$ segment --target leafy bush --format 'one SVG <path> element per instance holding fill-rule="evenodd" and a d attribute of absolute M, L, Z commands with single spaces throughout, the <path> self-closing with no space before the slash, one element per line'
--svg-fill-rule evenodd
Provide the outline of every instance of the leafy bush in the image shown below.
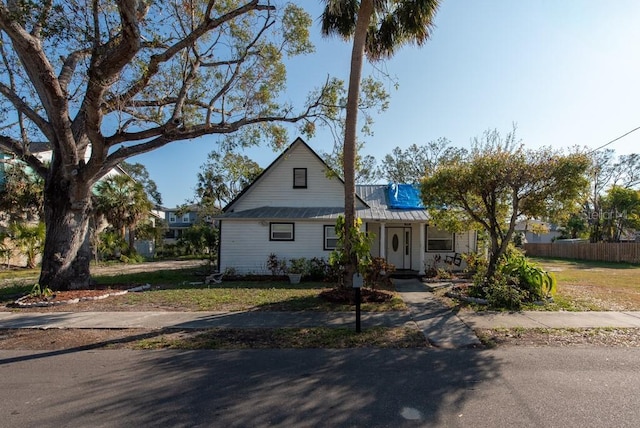
<path fill-rule="evenodd" d="M 29 294 L 29 296 L 36 297 L 49 297 L 53 295 L 53 293 L 51 289 L 47 287 L 43 288 L 41 286 L 39 283 L 36 283 L 32 288 Z"/>
<path fill-rule="evenodd" d="M 165 244 L 163 247 L 162 253 L 159 255 L 166 258 L 172 258 L 177 257 L 183 255 L 183 254 L 180 248 L 175 244 Z"/>
<path fill-rule="evenodd" d="M 329 266 L 327 261 L 323 258 L 315 257 L 309 260 L 309 277 L 316 280 L 321 280 L 326 278 L 328 274 Z"/>
<path fill-rule="evenodd" d="M 433 256 L 433 258 L 429 261 L 425 260 L 424 265 L 425 263 L 425 276 L 428 278 L 433 278 L 437 277 L 438 273 L 438 264 L 441 260 L 442 258 L 440 254 L 437 254 Z"/>
<path fill-rule="evenodd" d="M 509 310 L 517 310 L 521 309 L 523 301 L 525 297 L 521 290 L 514 286 L 507 283 L 506 278 L 501 278 L 501 280 L 496 280 L 489 288 L 488 286 L 485 292 L 488 303 L 491 307 L 508 309 Z"/>
<path fill-rule="evenodd" d="M 267 260 L 267 269 L 271 272 L 273 276 L 281 275 L 286 272 L 286 260 L 280 260 L 275 253 L 271 253 Z"/>
<path fill-rule="evenodd" d="M 517 251 L 512 251 L 507 254 L 504 260 L 499 266 L 500 271 L 506 275 L 512 277 L 518 288 L 527 293 L 528 300 L 543 300 L 555 294 L 557 286 L 555 276 L 551 273 L 544 270 L 540 267 L 527 260 L 523 253 Z"/>
<path fill-rule="evenodd" d="M 344 217 L 341 215 L 337 217 L 335 230 L 337 238 L 337 248 L 331 253 L 329 258 L 330 272 L 331 276 L 340 275 L 336 283 L 338 287 L 344 286 L 344 268 L 350 257 L 355 257 L 358 261 L 357 271 L 363 274 L 369 266 L 371 262 L 370 250 L 373 239 L 373 235 L 360 230 L 362 223 L 361 219 L 357 218 L 353 227 L 348 229 Z M 350 256 L 343 250 L 343 246 L 347 229 L 351 235 L 352 253 Z"/>
<path fill-rule="evenodd" d="M 120 256 L 120 260 L 122 263 L 131 264 L 143 263 L 145 260 L 143 256 L 135 252 L 134 252 L 127 254 L 128 255 L 123 254 Z"/>
<path fill-rule="evenodd" d="M 304 276 L 308 274 L 309 270 L 309 262 L 306 258 L 303 257 L 299 258 L 294 258 L 290 259 L 290 263 L 287 267 L 287 273 L 300 274 Z"/>
<path fill-rule="evenodd" d="M 520 250 L 511 247 L 499 262 L 496 273 L 491 280 L 486 278 L 487 270 L 486 264 L 478 263 L 473 285 L 470 291 L 470 295 L 486 299 L 491 307 L 515 310 L 521 309 L 522 303 L 543 300 L 555 294 L 557 285 L 555 276 L 529 261 Z"/>
<path fill-rule="evenodd" d="M 97 241 L 97 254 L 100 260 L 118 260 L 123 253 L 125 253 L 128 248 L 127 242 L 122 238 L 120 234 L 115 231 L 111 228 L 108 228 L 99 235 Z"/>
<path fill-rule="evenodd" d="M 486 269 L 488 262 L 485 257 L 477 253 L 469 253 L 462 254 L 462 258 L 466 265 L 465 271 L 470 272 L 476 272 L 483 269 L 486 271 Z"/>
<path fill-rule="evenodd" d="M 437 270 L 436 277 L 439 279 L 449 279 L 453 278 L 453 274 L 448 270 L 443 268 L 438 268 Z"/>
<path fill-rule="evenodd" d="M 395 265 L 387 263 L 386 259 L 379 257 L 373 257 L 371 260 L 364 273 L 364 285 L 373 289 L 377 286 L 391 286 L 391 281 L 389 274 L 395 270 Z"/>

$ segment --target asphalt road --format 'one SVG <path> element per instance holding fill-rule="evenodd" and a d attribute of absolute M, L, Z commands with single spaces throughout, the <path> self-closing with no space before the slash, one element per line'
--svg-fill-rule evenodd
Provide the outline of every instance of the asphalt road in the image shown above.
<path fill-rule="evenodd" d="M 200 426 L 243 427 L 279 426 L 366 427 L 386 426 L 523 427 L 637 427 L 640 420 L 640 349 L 600 348 L 504 348 L 492 350 L 266 350 L 228 351 L 134 351 L 120 350 L 40 352 L 0 351 L 0 427 L 196 427 Z"/>

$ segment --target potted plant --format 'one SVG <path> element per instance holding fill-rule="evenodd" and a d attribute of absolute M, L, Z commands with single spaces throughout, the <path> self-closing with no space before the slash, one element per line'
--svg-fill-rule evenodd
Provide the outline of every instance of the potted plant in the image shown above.
<path fill-rule="evenodd" d="M 303 276 L 308 273 L 308 263 L 305 257 L 300 258 L 295 258 L 291 259 L 288 267 L 287 268 L 287 273 L 291 284 L 298 284 Z"/>

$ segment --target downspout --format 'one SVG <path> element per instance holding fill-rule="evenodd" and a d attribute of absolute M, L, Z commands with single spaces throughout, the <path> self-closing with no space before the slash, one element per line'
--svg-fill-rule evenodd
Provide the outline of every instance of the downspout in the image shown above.
<path fill-rule="evenodd" d="M 216 270 L 218 273 L 222 273 L 220 270 L 221 266 L 221 262 L 222 232 L 222 220 L 218 220 L 218 238 L 217 251 Z"/>

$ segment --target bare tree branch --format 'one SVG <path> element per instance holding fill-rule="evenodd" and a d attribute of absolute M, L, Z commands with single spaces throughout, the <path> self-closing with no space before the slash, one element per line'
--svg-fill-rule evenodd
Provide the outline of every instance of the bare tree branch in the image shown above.
<path fill-rule="evenodd" d="M 61 71 L 58 77 L 58 80 L 63 91 L 67 92 L 68 85 L 71 79 L 79 61 L 83 58 L 89 56 L 92 52 L 88 49 L 72 52 L 64 61 Z"/>
<path fill-rule="evenodd" d="M 59 84 L 53 68 L 43 50 L 40 41 L 28 33 L 16 20 L 12 19 L 12 13 L 5 7 L 0 5 L 0 27 L 11 39 L 16 53 L 20 59 L 26 72 L 34 86 L 51 123 L 51 129 L 57 137 L 50 140 L 58 142 L 71 139 L 70 124 L 67 114 L 67 102 L 62 89 Z M 74 156 L 68 148 L 62 152 L 63 156 Z"/>
<path fill-rule="evenodd" d="M 15 154 L 19 158 L 29 164 L 34 170 L 38 174 L 43 177 L 47 174 L 48 169 L 44 163 L 32 153 L 28 151 L 20 141 L 4 136 L 0 136 L 0 146 L 9 152 Z"/>
<path fill-rule="evenodd" d="M 126 104 L 136 95 L 149 84 L 152 77 L 158 73 L 161 64 L 168 61 L 181 51 L 189 47 L 194 45 L 196 41 L 206 33 L 218 27 L 223 24 L 251 11 L 264 11 L 275 10 L 275 6 L 267 5 L 260 5 L 258 0 L 252 0 L 244 5 L 229 12 L 215 19 L 210 18 L 208 14 L 204 21 L 198 27 L 160 54 L 152 55 L 144 74 L 124 93 L 107 101 L 107 105 L 111 105 L 115 103 L 121 103 Z M 209 3 L 208 8 L 212 7 L 212 3 Z"/>

